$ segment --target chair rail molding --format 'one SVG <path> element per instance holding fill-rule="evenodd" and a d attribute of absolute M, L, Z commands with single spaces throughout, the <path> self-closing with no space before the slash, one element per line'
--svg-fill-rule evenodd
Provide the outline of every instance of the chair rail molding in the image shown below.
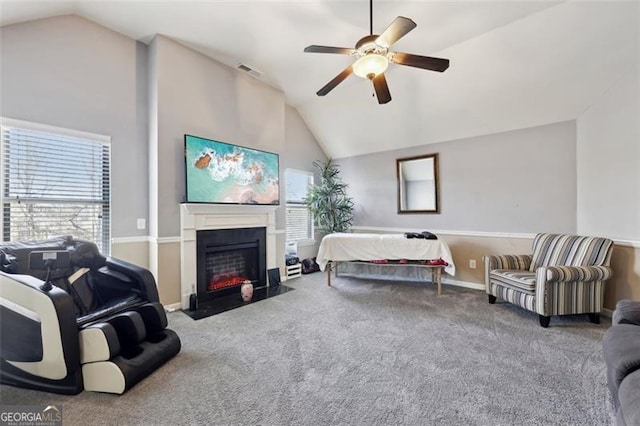
<path fill-rule="evenodd" d="M 430 229 L 429 231 L 435 234 L 474 237 L 512 238 L 529 239 L 533 239 L 536 234 L 534 233 L 513 233 L 507 232 L 485 231 L 448 230 L 438 230 Z M 416 232 L 416 228 L 383 227 L 371 226 L 354 226 L 350 229 L 358 231 L 387 232 L 399 233 L 412 232 Z M 617 245 L 635 248 L 640 248 L 640 241 L 613 238 L 606 235 L 598 235 L 598 236 L 611 239 Z"/>

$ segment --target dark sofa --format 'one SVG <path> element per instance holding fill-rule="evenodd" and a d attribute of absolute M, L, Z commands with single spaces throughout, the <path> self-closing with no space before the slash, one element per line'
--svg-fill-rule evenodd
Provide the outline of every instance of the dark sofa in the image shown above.
<path fill-rule="evenodd" d="M 612 326 L 605 334 L 603 338 L 603 348 L 607 371 L 608 385 L 612 395 L 618 426 L 640 426 L 640 301 L 622 300 L 617 303 L 612 320 Z"/>

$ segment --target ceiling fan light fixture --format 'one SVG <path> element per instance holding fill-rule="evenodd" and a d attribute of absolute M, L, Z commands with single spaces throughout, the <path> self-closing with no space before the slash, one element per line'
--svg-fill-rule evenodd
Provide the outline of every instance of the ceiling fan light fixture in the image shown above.
<path fill-rule="evenodd" d="M 383 55 L 375 53 L 370 53 L 358 59 L 352 66 L 354 74 L 360 77 L 370 79 L 384 72 L 387 68 L 389 64 L 389 61 L 387 57 Z"/>

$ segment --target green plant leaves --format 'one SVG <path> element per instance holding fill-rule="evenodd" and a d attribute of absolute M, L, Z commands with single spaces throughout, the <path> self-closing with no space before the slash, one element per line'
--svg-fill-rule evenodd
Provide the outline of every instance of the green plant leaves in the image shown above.
<path fill-rule="evenodd" d="M 334 164 L 332 159 L 328 159 L 325 163 L 316 161 L 313 164 L 318 171 L 321 177 L 321 181 L 319 185 L 314 185 L 310 187 L 305 202 L 313 214 L 317 224 L 318 229 L 324 234 L 347 231 L 350 227 L 353 221 L 353 217 L 354 205 L 352 200 L 347 194 L 348 185 L 343 182 L 339 175 L 340 171 L 337 165 Z"/>

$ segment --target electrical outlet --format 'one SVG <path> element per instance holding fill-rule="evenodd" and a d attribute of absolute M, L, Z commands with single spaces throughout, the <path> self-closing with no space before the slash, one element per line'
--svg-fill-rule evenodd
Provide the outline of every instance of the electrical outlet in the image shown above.
<path fill-rule="evenodd" d="M 138 218 L 137 221 L 137 229 L 140 230 L 144 230 L 146 227 L 146 220 L 143 218 Z"/>
<path fill-rule="evenodd" d="M 476 269 L 476 260 L 474 259 L 470 259 L 469 262 L 469 268 L 474 269 Z"/>

